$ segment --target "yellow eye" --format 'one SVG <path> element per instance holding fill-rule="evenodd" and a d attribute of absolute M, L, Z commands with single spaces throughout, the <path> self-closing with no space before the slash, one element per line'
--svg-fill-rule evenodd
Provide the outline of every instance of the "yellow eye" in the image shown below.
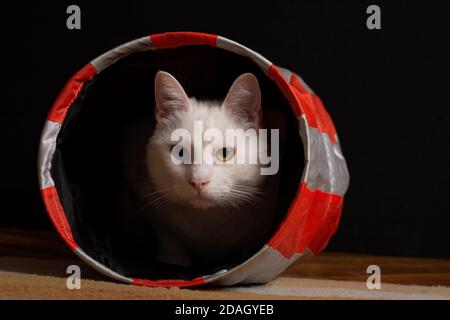
<path fill-rule="evenodd" d="M 234 148 L 221 148 L 216 151 L 216 156 L 218 160 L 226 162 L 227 161 L 233 158 L 234 154 Z"/>

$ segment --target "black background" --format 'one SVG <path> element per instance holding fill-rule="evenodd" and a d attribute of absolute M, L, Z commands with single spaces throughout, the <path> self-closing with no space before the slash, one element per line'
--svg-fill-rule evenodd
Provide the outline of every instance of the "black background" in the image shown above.
<path fill-rule="evenodd" d="M 122 43 L 149 34 L 172 31 L 198 31 L 218 34 L 239 42 L 260 53 L 276 64 L 298 72 L 323 100 L 336 125 L 351 175 L 351 181 L 339 230 L 329 245 L 330 250 L 406 255 L 450 257 L 450 221 L 449 126 L 449 38 L 448 12 L 439 2 L 421 1 L 290 1 L 256 2 L 238 1 L 205 2 L 181 1 L 176 4 L 171 1 L 124 1 L 120 3 L 45 1 L 1 5 L 2 61 L 1 137 L 0 190 L 2 197 L 0 227 L 51 228 L 40 198 L 36 174 L 36 159 L 39 136 L 49 108 L 69 77 L 93 58 Z M 382 12 L 382 30 L 366 29 L 366 7 L 371 4 L 379 4 Z M 66 25 L 66 7 L 77 3 L 81 8 L 82 30 L 67 30 Z"/>

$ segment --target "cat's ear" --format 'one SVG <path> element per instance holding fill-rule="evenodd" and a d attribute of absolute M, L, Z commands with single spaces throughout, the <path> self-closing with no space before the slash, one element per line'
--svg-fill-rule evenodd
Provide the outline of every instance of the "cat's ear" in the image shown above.
<path fill-rule="evenodd" d="M 257 78 L 251 73 L 245 73 L 237 78 L 232 85 L 224 101 L 222 108 L 227 112 L 232 115 L 238 120 L 242 122 L 250 123 L 253 127 L 257 128 L 260 126 L 261 118 L 261 94 Z"/>
<path fill-rule="evenodd" d="M 188 110 L 190 106 L 188 98 L 184 90 L 178 81 L 170 74 L 160 70 L 156 75 L 155 80 L 155 92 L 156 108 L 155 112 L 156 120 L 158 121 L 164 118 L 170 119 L 179 116 L 181 112 Z"/>

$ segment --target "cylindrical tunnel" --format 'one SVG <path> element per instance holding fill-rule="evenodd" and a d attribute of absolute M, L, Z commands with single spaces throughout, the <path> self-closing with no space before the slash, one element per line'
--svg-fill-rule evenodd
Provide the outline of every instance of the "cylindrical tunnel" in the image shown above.
<path fill-rule="evenodd" d="M 240 283 L 264 283 L 274 278 L 300 257 L 308 253 L 316 254 L 323 250 L 337 228 L 349 179 L 347 167 L 332 120 L 321 101 L 296 73 L 275 65 L 259 54 L 235 42 L 220 36 L 191 32 L 175 32 L 147 36 L 124 44 L 109 51 L 90 62 L 70 79 L 52 106 L 43 130 L 40 145 L 38 171 L 41 193 L 48 213 L 56 229 L 68 246 L 85 262 L 99 271 L 119 281 L 150 286 L 192 286 L 210 283 L 229 285 Z M 276 196 L 276 218 L 270 236 L 249 252 L 242 253 L 236 247 L 236 254 L 219 264 L 182 268 L 170 268 L 155 262 L 153 237 L 139 213 L 139 207 L 132 181 L 143 177 L 142 166 L 137 165 L 153 128 L 152 121 L 154 100 L 153 85 L 155 74 L 160 70 L 168 71 L 183 83 L 187 92 L 192 96 L 222 99 L 233 79 L 246 72 L 251 72 L 258 78 L 262 94 L 263 116 L 273 120 L 272 127 L 279 127 L 284 148 L 278 175 L 280 188 Z M 275 108 L 282 120 L 275 121 L 266 105 Z"/>

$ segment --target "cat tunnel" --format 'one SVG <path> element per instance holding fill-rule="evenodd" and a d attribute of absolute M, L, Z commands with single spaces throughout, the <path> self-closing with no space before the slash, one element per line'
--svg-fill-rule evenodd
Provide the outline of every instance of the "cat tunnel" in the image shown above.
<path fill-rule="evenodd" d="M 38 175 L 42 197 L 48 214 L 56 230 L 71 250 L 87 264 L 105 275 L 122 282 L 151 286 L 173 286 L 186 287 L 207 284 L 227 285 L 269 282 L 302 256 L 321 253 L 337 229 L 343 205 L 343 198 L 349 183 L 349 176 L 336 131 L 329 114 L 320 100 L 298 74 L 275 65 L 261 55 L 238 43 L 217 35 L 192 32 L 173 32 L 143 37 L 118 46 L 93 60 L 72 76 L 59 95 L 50 110 L 42 133 L 38 158 Z M 280 190 L 276 201 L 277 218 L 270 236 L 253 251 L 242 256 L 236 247 L 236 255 L 223 264 L 180 268 L 155 262 L 152 232 L 141 219 L 137 197 L 132 181 L 141 178 L 142 161 L 138 160 L 152 129 L 154 98 L 153 94 L 154 76 L 161 69 L 173 74 L 185 88 L 188 95 L 223 98 L 234 79 L 242 73 L 251 72 L 257 76 L 261 87 L 264 119 L 264 105 L 275 105 L 283 115 L 284 145 L 285 152 L 280 164 Z"/>

